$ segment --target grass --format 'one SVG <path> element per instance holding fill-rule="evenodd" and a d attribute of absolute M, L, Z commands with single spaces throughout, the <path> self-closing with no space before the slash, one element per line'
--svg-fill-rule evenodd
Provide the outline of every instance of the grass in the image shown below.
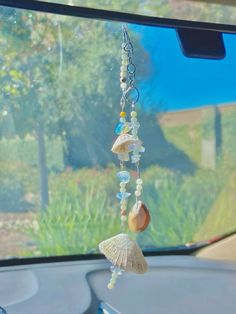
<path fill-rule="evenodd" d="M 144 199 L 150 208 L 151 212 L 152 221 L 148 230 L 139 236 L 139 240 L 143 247 L 150 247 L 175 246 L 194 241 L 195 235 L 205 220 L 212 206 L 216 200 L 219 193 L 224 185 L 224 178 L 220 171 L 216 172 L 209 170 L 208 171 L 198 170 L 194 176 L 182 176 L 179 174 L 170 174 L 155 182 L 148 181 L 144 187 Z M 155 172 L 153 168 L 152 175 Z"/>
<path fill-rule="evenodd" d="M 219 194 L 215 201 L 204 222 L 197 233 L 194 238 L 197 241 L 210 239 L 218 235 L 223 235 L 232 232 L 236 230 L 236 224 L 235 226 L 236 218 L 236 196 L 235 192 L 236 172 L 234 172 L 230 177 L 222 190 Z"/>
<path fill-rule="evenodd" d="M 112 180 L 114 176 L 110 176 L 111 171 L 113 173 L 115 169 L 108 169 L 104 172 L 94 169 L 85 169 L 75 172 L 68 170 L 60 175 L 55 175 L 51 177 L 51 202 L 46 212 L 37 215 L 38 227 L 29 229 L 30 235 L 37 247 L 36 255 L 52 255 L 79 254 L 96 252 L 98 243 L 105 238 L 113 235 L 119 231 L 119 219 L 117 219 L 118 211 L 115 210 L 114 198 L 110 198 L 110 193 L 113 189 Z"/>
<path fill-rule="evenodd" d="M 111 167 L 104 170 L 90 169 L 83 169 L 76 171 L 68 170 L 61 174 L 50 176 L 50 186 L 51 202 L 47 212 L 37 215 L 38 227 L 27 230 L 37 249 L 33 254 L 38 255 L 46 255 L 85 254 L 97 251 L 98 243 L 104 239 L 116 234 L 120 231 L 119 204 L 115 197 L 119 186 L 115 177 L 116 167 Z M 194 176 L 186 176 L 153 166 L 143 172 L 144 188 L 143 199 L 151 213 L 151 222 L 149 228 L 141 234 L 133 235 L 144 249 L 149 249 L 166 246 L 174 246 L 193 241 L 199 229 L 202 225 L 224 184 L 223 180 L 219 181 L 220 172 L 199 170 Z M 129 204 L 130 208 L 134 202 L 133 197 Z"/>

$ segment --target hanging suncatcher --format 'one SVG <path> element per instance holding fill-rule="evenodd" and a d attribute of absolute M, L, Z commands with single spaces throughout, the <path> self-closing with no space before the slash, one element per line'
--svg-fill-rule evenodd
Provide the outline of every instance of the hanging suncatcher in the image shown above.
<path fill-rule="evenodd" d="M 130 232 L 143 232 L 147 227 L 150 220 L 150 215 L 148 209 L 141 200 L 142 186 L 143 182 L 140 175 L 139 163 L 142 154 L 146 149 L 142 146 L 142 142 L 138 136 L 138 130 L 140 126 L 137 116 L 136 105 L 139 99 L 139 92 L 135 84 L 136 67 L 133 61 L 133 46 L 130 40 L 126 27 L 122 26 L 123 39 L 122 46 L 120 76 L 120 83 L 122 94 L 120 102 L 121 108 L 119 122 L 114 130 L 118 136 L 112 147 L 111 151 L 118 156 L 120 163 L 120 171 L 116 174 L 120 184 L 120 190 L 115 197 L 120 201 L 121 217 L 121 228 L 123 229 L 127 221 Z M 141 275 L 147 271 L 147 264 L 142 252 L 138 245 L 134 240 L 130 238 L 128 234 L 121 233 L 104 241 L 99 244 L 99 249 L 113 265 L 111 268 L 112 274 L 108 287 L 111 290 L 114 286 L 117 278 L 124 271 L 134 272 Z M 127 209 L 128 199 L 132 194 L 126 190 L 126 186 L 130 181 L 130 174 L 125 167 L 125 163 L 130 161 L 134 166 L 137 173 L 136 179 L 135 202 L 127 218 Z M 126 106 L 129 106 L 130 116 L 130 122 L 127 118 Z"/>

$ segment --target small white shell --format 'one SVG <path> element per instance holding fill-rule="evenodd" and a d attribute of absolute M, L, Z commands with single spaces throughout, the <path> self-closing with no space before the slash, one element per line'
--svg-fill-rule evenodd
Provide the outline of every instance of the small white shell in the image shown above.
<path fill-rule="evenodd" d="M 133 239 L 132 239 L 126 234 L 121 233 L 100 243 L 99 245 L 99 249 L 113 265 L 117 266 L 122 269 L 126 271 L 134 272 L 140 274 L 144 274 L 147 270 L 147 264 L 145 259 L 141 250 Z"/>
<path fill-rule="evenodd" d="M 132 135 L 128 134 L 121 134 L 116 140 L 112 147 L 111 151 L 114 153 L 119 154 L 126 154 L 134 150 L 133 146 L 141 146 L 142 144 L 142 143 L 139 139 L 135 139 Z"/>

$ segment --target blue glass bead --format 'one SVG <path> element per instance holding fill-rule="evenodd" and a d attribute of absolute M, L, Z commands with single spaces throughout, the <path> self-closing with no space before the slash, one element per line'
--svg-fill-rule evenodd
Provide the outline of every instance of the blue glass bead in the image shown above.
<path fill-rule="evenodd" d="M 123 200 L 128 198 L 131 194 L 132 193 L 124 192 L 119 192 L 119 194 L 118 192 L 116 196 L 119 200 Z"/>
<path fill-rule="evenodd" d="M 130 175 L 128 171 L 121 171 L 117 173 L 117 176 L 121 183 L 122 182 L 128 183 L 130 180 Z"/>
<path fill-rule="evenodd" d="M 123 124 L 125 123 L 121 123 L 117 124 L 117 125 L 115 129 L 115 133 L 118 135 L 120 135 L 122 131 L 123 130 L 125 125 Z"/>

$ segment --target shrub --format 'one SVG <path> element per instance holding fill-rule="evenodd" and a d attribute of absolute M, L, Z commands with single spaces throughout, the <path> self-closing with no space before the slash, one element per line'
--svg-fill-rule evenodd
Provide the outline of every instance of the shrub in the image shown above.
<path fill-rule="evenodd" d="M 151 212 L 151 222 L 149 228 L 143 233 L 138 236 L 138 240 L 143 247 L 151 248 L 154 247 L 177 246 L 194 241 L 194 237 L 197 232 L 206 218 L 211 208 L 219 193 L 224 186 L 227 175 L 223 172 L 224 170 L 219 168 L 218 171 L 204 170 L 198 170 L 194 176 L 183 176 L 177 173 L 171 173 L 167 170 L 165 176 L 161 175 L 163 170 L 158 173 L 158 169 L 153 168 L 145 180 L 144 189 L 144 200 Z M 150 176 L 155 177 L 156 174 L 156 181 L 149 181 Z M 144 178 L 146 177 L 144 173 Z"/>
<path fill-rule="evenodd" d="M 22 139 L 16 136 L 15 138 L 8 139 L 2 138 L 0 142 L 0 152 L 1 150 L 0 158 L 0 162 L 5 162 L 7 161 L 13 163 L 21 163 L 29 166 L 30 167 L 38 167 L 38 148 L 36 140 L 33 136 L 27 136 Z M 46 138 L 45 142 L 47 157 L 47 164 L 49 171 L 59 171 L 63 170 L 64 166 L 63 153 L 63 144 L 62 140 L 58 137 L 59 138 L 50 139 Z"/>
<path fill-rule="evenodd" d="M 100 241 L 115 234 L 120 232 L 119 204 L 115 197 L 118 187 L 115 177 L 116 168 L 111 167 L 103 170 L 89 169 L 82 169 L 76 172 L 69 169 L 63 173 L 50 175 L 50 194 L 51 202 L 47 211 L 37 217 L 39 228 L 30 230 L 31 236 L 38 249 L 34 254 L 47 255 L 59 255 L 95 252 Z M 194 236 L 204 221 L 225 181 L 225 177 L 220 169 L 216 172 L 210 170 L 206 171 L 200 170 L 193 176 L 184 176 L 156 166 L 152 166 L 143 173 L 144 184 L 143 199 L 151 211 L 151 222 L 149 228 L 141 234 L 133 235 L 144 249 L 181 245 L 194 240 Z M 129 203 L 130 209 L 134 201 L 133 197 Z"/>
<path fill-rule="evenodd" d="M 19 162 L 14 163 L 6 161 L 8 162 L 0 162 L 0 211 L 23 211 L 31 209 L 37 205 L 38 199 L 38 170 L 23 163 Z"/>
<path fill-rule="evenodd" d="M 84 169 L 79 171 L 73 172 L 69 169 L 61 174 L 51 176 L 50 180 L 51 202 L 46 212 L 37 216 L 38 220 L 38 227 L 36 230 L 32 228 L 29 230 L 30 234 L 38 249 L 35 254 L 46 255 L 81 254 L 96 251 L 98 243 L 107 237 L 114 235 L 119 232 L 120 220 L 116 218 L 119 212 L 116 212 L 115 207 L 119 208 L 114 201 L 114 196 L 113 189 L 115 192 L 114 179 L 114 169 L 109 168 L 104 171 L 100 171 L 95 169 Z"/>

